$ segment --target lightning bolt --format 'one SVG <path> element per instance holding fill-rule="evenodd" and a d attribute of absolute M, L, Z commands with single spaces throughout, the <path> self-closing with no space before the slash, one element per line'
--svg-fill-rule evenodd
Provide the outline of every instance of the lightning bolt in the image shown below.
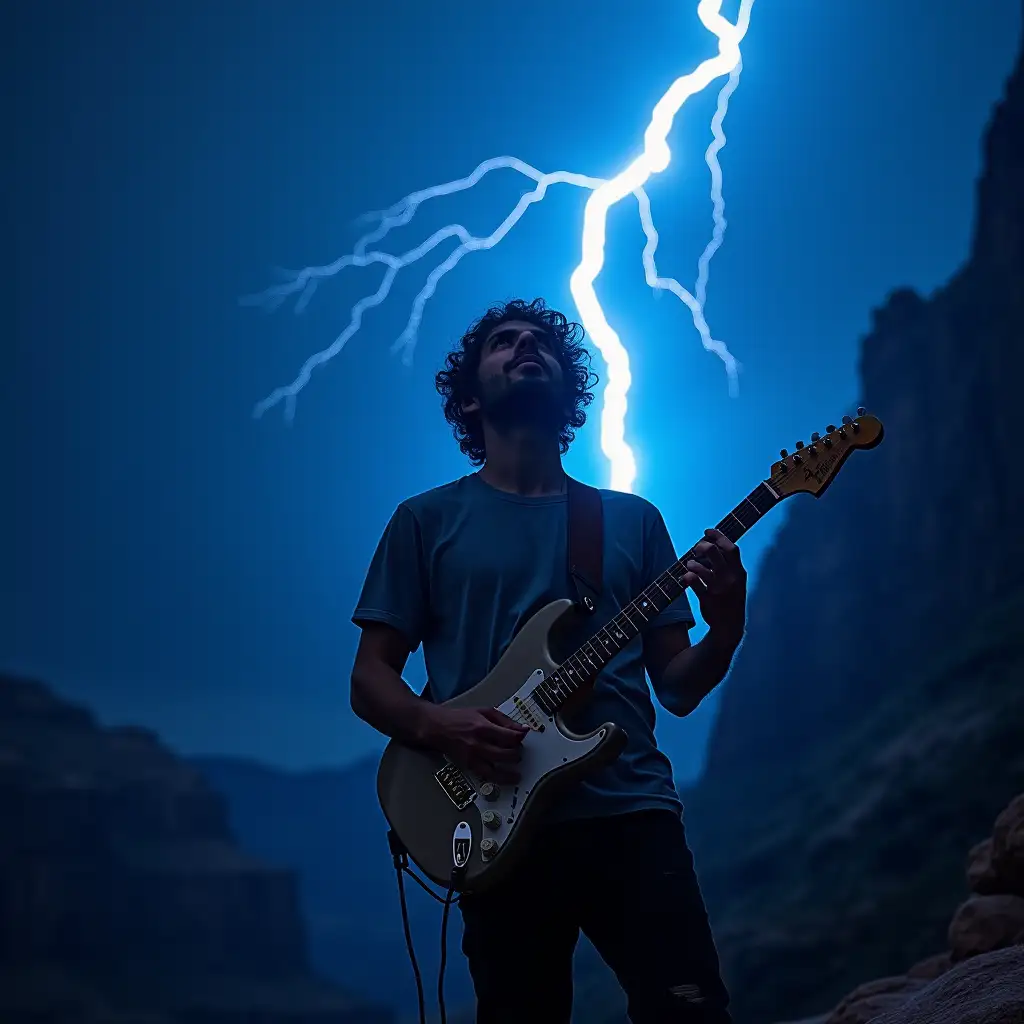
<path fill-rule="evenodd" d="M 735 25 L 721 15 L 722 0 L 700 0 L 696 11 L 702 23 L 718 40 L 718 53 L 673 82 L 654 108 L 644 135 L 644 151 L 614 178 L 600 179 L 568 171 L 543 173 L 516 157 L 504 156 L 483 161 L 466 177 L 411 193 L 387 209 L 364 215 L 360 220 L 375 222 L 377 227 L 357 240 L 352 253 L 323 266 L 310 266 L 256 295 L 244 297 L 240 302 L 272 309 L 296 295 L 295 312 L 303 312 L 320 282 L 351 266 L 383 265 L 384 273 L 379 288 L 353 305 L 347 325 L 329 346 L 307 358 L 292 383 L 276 389 L 254 407 L 256 418 L 283 402 L 287 420 L 294 416 L 296 398 L 316 368 L 335 358 L 360 328 L 365 311 L 384 302 L 398 273 L 452 238 L 459 242 L 446 258 L 435 266 L 415 298 L 405 327 L 391 347 L 410 363 L 424 308 L 442 278 L 470 252 L 495 247 L 552 185 L 569 184 L 590 191 L 584 212 L 580 262 L 570 277 L 570 288 L 581 322 L 599 350 L 608 371 L 601 410 L 601 447 L 611 466 L 610 487 L 629 492 L 637 475 L 634 454 L 625 439 L 625 421 L 631 377 L 627 350 L 605 316 L 593 286 L 603 267 L 608 210 L 631 193 L 636 198 L 646 241 L 642 259 L 648 286 L 671 292 L 687 306 L 705 349 L 718 355 L 725 364 L 734 395 L 738 365 L 725 344 L 713 338 L 703 313 L 710 260 L 721 244 L 726 226 L 721 171 L 717 155 L 726 141 L 721 127 L 742 66 L 739 46 L 747 30 L 753 0 L 741 0 Z M 665 170 L 672 160 L 667 137 L 684 102 L 724 75 L 730 76 L 719 97 L 712 125 L 713 141 L 704 155 L 711 172 L 714 227 L 712 238 L 699 260 L 695 296 L 674 279 L 659 276 L 655 262 L 658 239 L 645 186 L 650 177 Z M 418 245 L 398 256 L 373 248 L 393 230 L 409 224 L 422 202 L 471 189 L 486 175 L 498 169 L 515 170 L 536 183 L 488 236 L 473 236 L 461 223 L 443 226 Z"/>

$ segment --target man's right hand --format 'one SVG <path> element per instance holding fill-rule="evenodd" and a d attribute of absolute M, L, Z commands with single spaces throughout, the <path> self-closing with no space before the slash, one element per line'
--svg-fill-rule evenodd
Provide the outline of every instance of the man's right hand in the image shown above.
<path fill-rule="evenodd" d="M 454 763 L 489 782 L 515 784 L 521 778 L 517 765 L 521 761 L 523 740 L 529 730 L 494 708 L 449 708 L 443 705 L 435 705 L 430 708 L 428 727 L 424 738 L 426 745 L 445 755 Z"/>

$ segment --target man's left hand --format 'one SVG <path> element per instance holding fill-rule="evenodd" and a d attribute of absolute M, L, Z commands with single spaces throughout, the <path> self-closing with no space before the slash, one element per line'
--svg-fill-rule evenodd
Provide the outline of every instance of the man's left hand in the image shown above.
<path fill-rule="evenodd" d="M 713 638 L 727 646 L 735 647 L 742 637 L 745 626 L 747 579 L 746 571 L 742 564 L 738 547 L 718 530 L 707 529 L 703 540 L 696 545 L 694 552 L 697 560 L 688 560 L 685 564 L 686 571 L 682 582 L 691 588 L 698 597 L 701 614 Z"/>

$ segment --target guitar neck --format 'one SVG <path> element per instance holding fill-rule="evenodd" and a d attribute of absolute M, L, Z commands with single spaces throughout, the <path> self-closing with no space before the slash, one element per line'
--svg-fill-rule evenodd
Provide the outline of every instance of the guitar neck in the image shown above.
<path fill-rule="evenodd" d="M 531 695 L 548 714 L 555 714 L 573 697 L 592 685 L 601 670 L 667 606 L 680 597 L 687 587 L 681 582 L 687 571 L 685 564 L 694 557 L 695 544 L 637 597 L 536 687 Z M 761 482 L 716 528 L 735 543 L 759 520 L 781 500 L 779 494 L 766 482 Z"/>

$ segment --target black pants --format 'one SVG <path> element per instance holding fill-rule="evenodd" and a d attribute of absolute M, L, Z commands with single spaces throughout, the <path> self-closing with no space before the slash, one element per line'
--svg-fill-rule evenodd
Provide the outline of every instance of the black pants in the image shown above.
<path fill-rule="evenodd" d="M 534 838 L 525 860 L 501 884 L 479 895 L 464 895 L 460 901 L 465 927 L 463 946 L 477 995 L 477 1024 L 568 1024 L 572 1012 L 572 956 L 581 929 L 616 975 L 627 995 L 629 1019 L 635 1024 L 729 1024 L 728 996 L 720 976 L 718 958 L 681 820 L 671 811 L 653 810 L 602 818 L 552 824 Z"/>

